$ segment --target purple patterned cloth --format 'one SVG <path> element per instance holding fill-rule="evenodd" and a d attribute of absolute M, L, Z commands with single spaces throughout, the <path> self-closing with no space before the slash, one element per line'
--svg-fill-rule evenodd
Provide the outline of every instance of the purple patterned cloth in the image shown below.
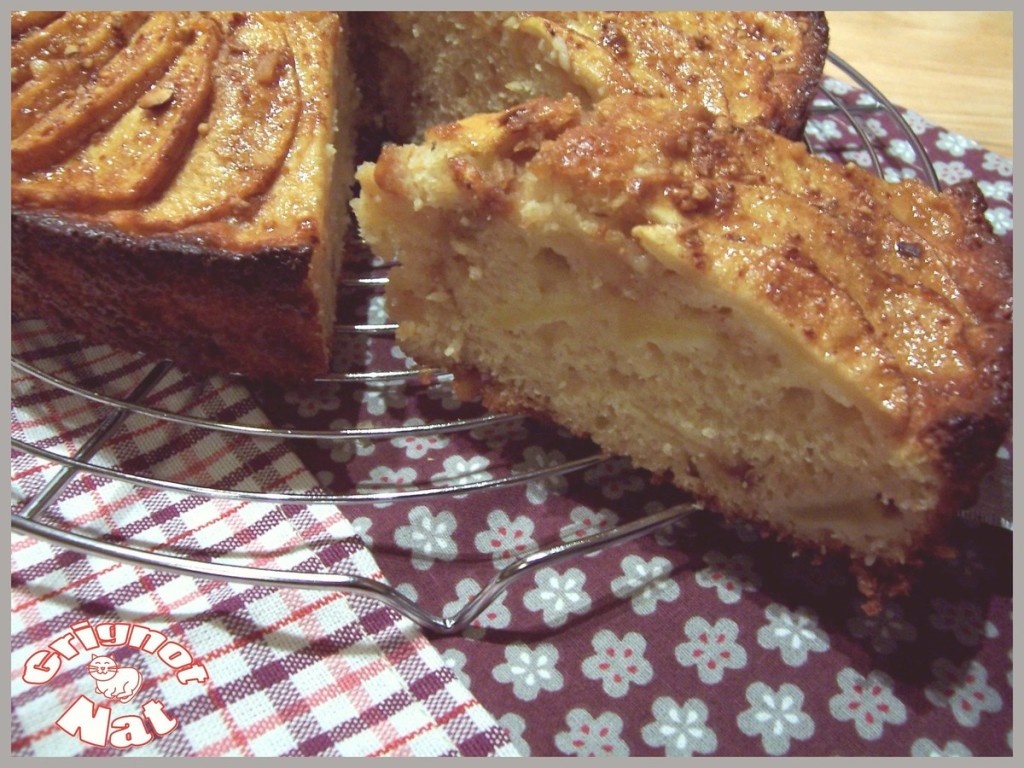
<path fill-rule="evenodd" d="M 435 727 L 468 754 L 515 748 L 524 755 L 895 755 L 1007 755 L 1012 753 L 1012 541 L 1007 531 L 967 521 L 958 524 L 956 556 L 928 563 L 913 596 L 887 600 L 878 616 L 866 616 L 845 563 L 827 558 L 818 565 L 748 528 L 696 512 L 661 532 L 533 572 L 515 583 L 459 635 L 430 638 L 450 672 L 472 695 L 508 733 L 495 738 L 484 715 L 475 716 L 485 744 L 460 743 L 435 710 Z M 432 612 L 450 616 L 518 556 L 554 543 L 576 539 L 682 502 L 680 494 L 616 458 L 570 474 L 487 490 L 409 500 L 366 502 L 318 514 L 272 515 L 261 530 L 242 521 L 213 550 L 247 552 L 267 545 L 266 530 L 282 531 L 327 564 L 353 555 L 316 537 L 339 529 L 357 533 L 373 553 L 366 567 Z M 513 419 L 462 432 L 431 431 L 375 440 L 290 440 L 273 461 L 295 459 L 327 494 L 475 482 L 592 456 L 595 446 L 547 423 Z M 344 429 L 361 426 L 412 427 L 483 415 L 477 407 L 458 404 L 445 384 L 426 380 L 409 383 L 328 383 L 290 391 L 254 386 L 249 394 L 273 424 L 305 430 Z M 874 167 L 869 139 L 887 179 L 922 175 L 920 160 L 900 126 L 861 91 L 829 79 L 828 90 L 862 122 L 862 135 L 829 100 L 821 99 L 806 132 L 811 148 L 834 159 Z M 974 177 L 989 203 L 988 219 L 999 236 L 1012 240 L 1012 162 L 908 113 L 908 126 L 924 144 L 942 185 Z M 302 676 L 296 665 L 319 664 L 323 675 L 337 675 L 351 653 L 350 640 L 321 623 L 315 645 L 282 652 L 260 673 L 293 680 Z M 412 364 L 389 338 L 342 336 L 336 354 L 348 370 L 401 369 Z M 344 613 L 336 620 L 362 626 L 385 659 L 394 658 L 392 641 L 364 628 L 377 621 L 394 634 L 396 614 L 355 600 L 356 620 Z M 230 702 L 229 685 L 213 680 L 233 724 L 230 744 L 243 754 L 245 710 Z M 350 322 L 387 322 L 381 296 L 345 306 Z M 315 733 L 313 718 L 303 711 L 307 753 L 331 752 L 338 730 Z M 229 622 L 232 606 L 272 598 L 272 590 L 209 603 Z M 268 644 L 267 629 L 254 625 L 251 636 Z M 249 681 L 249 691 L 261 691 L 275 681 Z M 146 582 L 158 591 L 166 580 L 159 575 Z M 315 693 L 331 700 L 323 680 Z"/>

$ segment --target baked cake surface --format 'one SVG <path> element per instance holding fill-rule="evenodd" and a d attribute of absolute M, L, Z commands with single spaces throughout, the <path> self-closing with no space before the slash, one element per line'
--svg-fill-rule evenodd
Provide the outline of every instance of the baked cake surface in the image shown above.
<path fill-rule="evenodd" d="M 354 166 L 354 132 L 375 156 L 383 137 L 375 116 L 386 115 L 389 130 L 418 132 L 435 122 L 509 104 L 537 93 L 668 92 L 792 134 L 799 131 L 824 62 L 827 32 L 822 14 L 416 13 L 43 12 L 12 12 L 12 306 L 17 313 L 55 319 L 93 340 L 172 359 L 197 373 L 238 372 L 258 378 L 299 381 L 326 372 Z M 361 112 L 352 64 L 357 65 L 367 104 Z"/>
<path fill-rule="evenodd" d="M 355 40 L 364 92 L 384 124 L 387 137 L 408 140 L 425 128 L 481 112 L 497 111 L 538 96 L 576 95 L 585 106 L 610 95 L 629 93 L 671 97 L 690 104 L 700 104 L 739 123 L 758 124 L 792 137 L 800 135 L 824 65 L 828 43 L 828 26 L 823 13 L 735 12 L 380 12 L 355 15 Z"/>
<path fill-rule="evenodd" d="M 333 327 L 334 301 L 354 165 L 350 119 L 358 97 L 347 62 L 346 31 L 337 13 L 68 13 L 53 18 L 32 13 L 12 14 L 12 76 L 12 305 L 16 312 L 60 320 L 92 339 L 171 358 L 198 372 L 237 372 L 274 379 L 304 379 L 326 370 Z"/>
<path fill-rule="evenodd" d="M 576 98 L 546 99 L 432 129 L 420 145 L 390 146 L 356 173 L 362 191 L 354 204 L 362 236 L 381 257 L 397 260 L 386 294 L 402 347 L 421 362 L 457 370 L 466 388 L 497 409 L 544 414 L 679 485 L 719 511 L 752 519 L 804 545 L 848 551 L 865 564 L 911 562 L 957 510 L 971 501 L 1007 429 L 1010 409 L 1011 288 L 1009 254 L 990 231 L 977 189 L 964 185 L 937 194 L 914 180 L 891 185 L 858 168 L 813 157 L 802 144 L 664 99 L 620 96 L 584 110 Z"/>

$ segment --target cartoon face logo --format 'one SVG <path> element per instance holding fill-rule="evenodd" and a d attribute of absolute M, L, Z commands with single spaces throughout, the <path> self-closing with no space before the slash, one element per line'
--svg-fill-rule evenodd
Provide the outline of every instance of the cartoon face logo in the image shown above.
<path fill-rule="evenodd" d="M 96 692 L 100 693 L 108 699 L 116 700 L 125 703 L 131 701 L 141 688 L 142 678 L 138 669 L 128 666 L 119 666 L 112 657 L 93 655 L 87 666 L 88 673 L 96 682 Z"/>

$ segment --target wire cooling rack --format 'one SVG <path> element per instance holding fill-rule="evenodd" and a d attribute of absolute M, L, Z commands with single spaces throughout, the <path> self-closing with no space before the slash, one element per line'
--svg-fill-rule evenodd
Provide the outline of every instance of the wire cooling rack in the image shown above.
<path fill-rule="evenodd" d="M 357 484 L 341 491 L 317 487 L 305 492 L 181 482 L 95 460 L 129 416 L 244 437 L 260 447 L 274 441 L 314 441 L 319 445 L 393 440 L 405 437 L 469 434 L 522 419 L 517 417 L 484 413 L 405 424 L 360 424 L 326 429 L 265 426 L 218 419 L 147 405 L 146 397 L 177 369 L 168 361 L 156 361 L 128 394 L 111 394 L 75 375 L 73 364 L 46 369 L 15 350 L 11 372 L 31 377 L 42 387 L 55 388 L 74 398 L 108 407 L 108 414 L 70 456 L 62 454 L 49 445 L 12 438 L 12 448 L 57 466 L 51 478 L 12 515 L 12 529 L 72 549 L 148 568 L 212 579 L 276 586 L 336 590 L 371 597 L 393 607 L 424 628 L 437 633 L 461 632 L 518 578 L 539 568 L 606 549 L 672 525 L 697 509 L 693 504 L 675 505 L 579 539 L 543 547 L 514 559 L 453 615 L 439 616 L 383 581 L 324 573 L 300 573 L 205 561 L 133 547 L 40 519 L 65 487 L 79 475 L 93 475 L 139 487 L 239 501 L 259 501 L 280 504 L 328 504 L 368 508 L 387 503 L 480 492 L 512 485 L 541 481 L 595 467 L 610 458 L 592 447 L 576 458 L 530 469 L 514 469 L 500 476 L 478 479 L 453 476 L 419 486 Z M 883 114 L 897 126 L 913 151 L 915 173 L 939 190 L 939 182 L 920 140 L 885 96 L 837 55 L 828 57 L 864 94 L 853 103 L 837 97 L 832 89 L 822 87 L 812 107 L 812 118 L 829 115 L 849 125 L 856 144 L 837 148 L 825 137 L 808 130 L 804 140 L 812 152 L 841 158 L 865 152 L 876 174 L 882 176 L 890 159 L 879 156 L 871 121 Z M 411 397 L 422 397 L 423 386 L 450 387 L 451 376 L 404 360 L 396 368 L 346 366 L 318 380 L 325 385 L 411 391 Z M 387 266 L 368 261 L 341 287 L 354 306 L 366 306 L 379 296 L 387 282 Z M 338 324 L 337 338 L 348 345 L 394 338 L 394 324 L 371 320 Z"/>

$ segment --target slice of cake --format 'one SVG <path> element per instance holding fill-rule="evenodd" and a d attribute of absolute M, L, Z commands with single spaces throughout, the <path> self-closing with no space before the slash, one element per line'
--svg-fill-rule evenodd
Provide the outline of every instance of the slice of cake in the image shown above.
<path fill-rule="evenodd" d="M 576 95 L 586 107 L 600 98 L 623 93 L 671 97 L 688 104 L 699 104 L 739 122 L 762 125 L 791 136 L 799 136 L 824 66 L 828 43 L 828 27 L 823 13 L 737 12 L 379 12 L 353 15 L 354 39 L 363 91 L 375 115 L 383 121 L 386 137 L 409 140 L 425 128 L 481 112 L 498 111 L 534 97 Z"/>
<path fill-rule="evenodd" d="M 492 408 L 545 415 L 662 476 L 724 513 L 749 518 L 802 545 L 850 552 L 857 563 L 911 563 L 954 513 L 972 499 L 1008 427 L 1011 401 L 1011 288 L 1009 254 L 991 233 L 977 189 L 960 185 L 938 195 L 914 180 L 890 185 L 863 170 L 814 157 L 803 146 L 760 128 L 741 128 L 700 108 L 684 108 L 670 100 L 625 96 L 608 99 L 586 112 L 574 97 L 540 100 L 429 130 L 422 145 L 390 146 L 356 173 L 362 190 L 354 205 L 363 238 L 384 259 L 397 259 L 386 294 L 402 347 L 421 362 L 451 369 Z"/>
<path fill-rule="evenodd" d="M 18 313 L 60 321 L 92 340 L 173 359 L 195 372 L 236 372 L 276 380 L 306 379 L 327 370 L 334 318 L 334 305 L 354 170 L 352 115 L 358 100 L 348 62 L 345 24 L 334 13 L 67 13 L 60 15 L 14 14 L 12 50 L 12 307 Z"/>

